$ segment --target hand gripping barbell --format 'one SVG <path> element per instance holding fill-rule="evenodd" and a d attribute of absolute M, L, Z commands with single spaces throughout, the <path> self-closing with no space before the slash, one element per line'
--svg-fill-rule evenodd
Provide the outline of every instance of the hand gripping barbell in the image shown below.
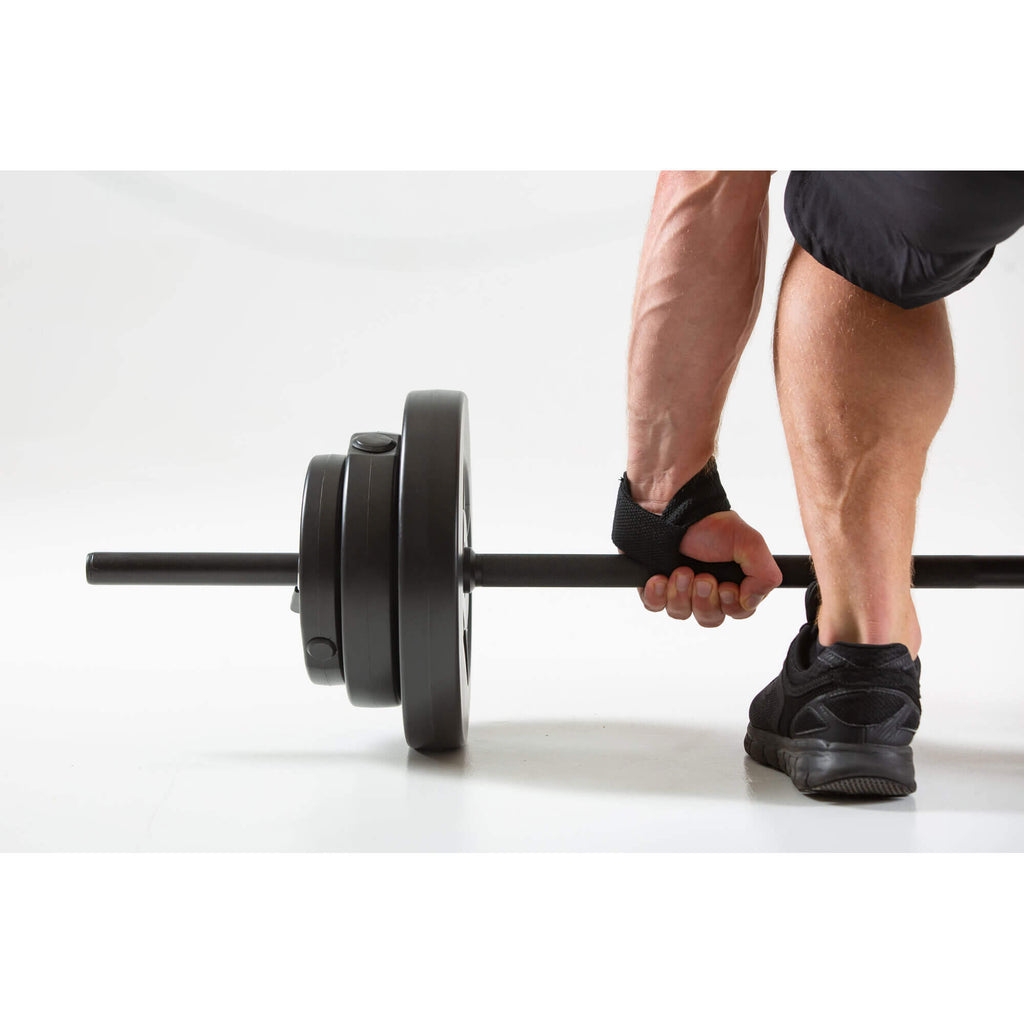
<path fill-rule="evenodd" d="M 364 433 L 353 435 L 346 455 L 319 455 L 310 461 L 304 485 L 298 554 L 97 552 L 87 555 L 86 576 L 91 584 L 287 585 L 294 588 L 291 608 L 299 613 L 306 669 L 313 683 L 346 685 L 350 702 L 359 707 L 402 705 L 405 737 L 413 749 L 435 751 L 462 747 L 467 737 L 471 641 L 471 594 L 475 587 L 639 587 L 652 575 L 641 564 L 617 554 L 479 554 L 471 549 L 468 402 L 462 392 L 433 390 L 410 392 L 405 404 L 402 434 Z M 923 556 L 913 561 L 916 587 L 1019 587 L 1024 585 L 1024 557 Z M 808 556 L 774 556 L 783 574 L 782 587 L 805 587 L 815 578 Z M 708 564 L 680 557 L 678 563 L 727 581 L 740 582 L 743 574 L 736 563 Z"/>

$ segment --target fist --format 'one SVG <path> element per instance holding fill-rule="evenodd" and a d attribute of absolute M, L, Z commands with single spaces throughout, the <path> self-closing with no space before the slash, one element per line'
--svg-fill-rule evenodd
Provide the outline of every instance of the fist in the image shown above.
<path fill-rule="evenodd" d="M 739 619 L 749 618 L 766 595 L 782 582 L 782 575 L 761 534 L 748 525 L 738 514 L 731 510 L 712 514 L 687 529 L 680 546 L 681 555 L 704 562 L 737 562 L 745 574 L 742 584 L 720 583 L 710 574 L 703 573 L 695 576 L 691 568 L 679 567 L 669 577 L 658 575 L 651 577 L 639 592 L 646 608 L 653 612 L 666 611 L 673 619 L 687 619 L 692 615 L 703 627 L 718 627 L 728 617 Z"/>

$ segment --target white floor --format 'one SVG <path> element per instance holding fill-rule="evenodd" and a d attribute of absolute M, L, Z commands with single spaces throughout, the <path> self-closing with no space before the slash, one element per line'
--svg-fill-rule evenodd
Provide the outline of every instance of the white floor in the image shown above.
<path fill-rule="evenodd" d="M 786 777 L 749 761 L 741 748 L 746 705 L 761 682 L 749 665 L 778 659 L 799 613 L 800 595 L 779 592 L 759 623 L 728 624 L 716 633 L 643 615 L 625 594 L 592 594 L 583 610 L 565 595 L 477 592 L 473 725 L 465 752 L 425 757 L 404 747 L 399 711 L 351 708 L 343 692 L 306 683 L 284 592 L 97 590 L 83 586 L 78 605 L 92 621 L 93 641 L 82 643 L 83 671 L 73 673 L 38 662 L 6 670 L 6 709 L 0 728 L 0 847 L 6 850 L 701 851 L 1024 850 L 1024 744 L 1021 705 L 1005 686 L 985 687 L 998 664 L 977 665 L 971 695 L 960 684 L 954 647 L 946 660 L 938 637 L 935 668 L 925 670 L 925 718 L 916 749 L 919 792 L 904 800 L 842 803 L 801 796 Z M 131 667 L 138 653 L 118 645 L 116 630 L 129 624 L 137 642 L 158 645 L 169 628 L 177 638 L 163 654 L 182 668 Z M 247 616 L 253 629 L 250 646 L 216 652 L 222 624 L 239 630 Z M 602 656 L 584 643 L 592 627 L 609 636 L 616 618 L 623 625 Z M 923 595 L 941 633 L 941 604 L 958 598 Z M 740 662 L 740 668 L 714 668 L 707 656 L 715 650 Z M 253 668 L 264 644 L 274 668 Z M 120 667 L 88 666 L 99 653 Z M 560 642 L 537 626 L 557 622 Z M 737 650 L 741 628 L 751 641 Z"/>

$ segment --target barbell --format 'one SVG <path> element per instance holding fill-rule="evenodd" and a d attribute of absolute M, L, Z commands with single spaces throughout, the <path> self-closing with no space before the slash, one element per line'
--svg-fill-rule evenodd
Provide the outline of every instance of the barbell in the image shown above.
<path fill-rule="evenodd" d="M 459 391 L 413 391 L 406 398 L 401 434 L 367 432 L 352 435 L 347 453 L 315 456 L 309 464 L 303 490 L 298 553 L 164 553 L 96 552 L 87 555 L 86 577 L 89 584 L 292 586 L 292 609 L 298 612 L 307 674 L 315 684 L 345 685 L 351 704 L 362 707 L 401 706 L 406 741 L 422 752 L 461 748 L 467 738 L 472 627 L 472 593 L 476 587 L 642 587 L 651 574 L 643 565 L 619 554 L 480 554 L 471 548 L 468 399 Z M 1024 556 L 919 556 L 914 559 L 915 587 L 1024 587 Z M 782 587 L 805 587 L 815 578 L 808 556 L 774 556 L 783 574 Z M 736 563 L 705 563 L 679 556 L 679 563 L 723 581 L 741 582 L 742 572 Z"/>

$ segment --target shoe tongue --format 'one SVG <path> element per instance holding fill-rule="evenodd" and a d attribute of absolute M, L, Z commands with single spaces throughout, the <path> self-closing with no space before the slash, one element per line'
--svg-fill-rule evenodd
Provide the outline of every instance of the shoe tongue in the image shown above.
<path fill-rule="evenodd" d="M 806 619 L 808 623 L 815 623 L 821 604 L 820 587 L 815 579 L 808 587 L 805 593 L 805 605 Z"/>

